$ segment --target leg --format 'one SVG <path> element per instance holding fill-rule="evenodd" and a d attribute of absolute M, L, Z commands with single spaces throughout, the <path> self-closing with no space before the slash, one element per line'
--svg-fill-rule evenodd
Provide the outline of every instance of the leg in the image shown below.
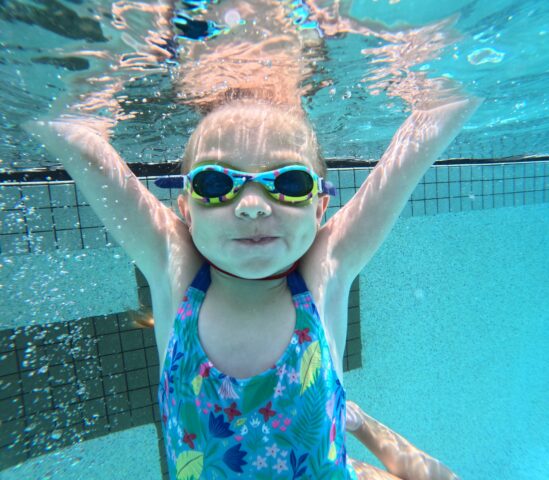
<path fill-rule="evenodd" d="M 358 439 L 380 460 L 390 473 L 403 480 L 458 480 L 457 476 L 439 461 L 418 449 L 398 434 L 366 414 L 353 402 L 347 401 L 347 429 Z"/>
<path fill-rule="evenodd" d="M 390 473 L 386 472 L 366 463 L 358 461 L 349 457 L 347 460 L 348 463 L 354 470 L 358 479 L 359 480 L 402 480 Z"/>

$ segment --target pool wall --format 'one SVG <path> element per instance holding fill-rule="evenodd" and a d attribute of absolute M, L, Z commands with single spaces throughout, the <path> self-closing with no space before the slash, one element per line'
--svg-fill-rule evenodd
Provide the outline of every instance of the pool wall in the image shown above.
<path fill-rule="evenodd" d="M 159 429 L 156 396 L 158 381 L 158 358 L 152 329 L 135 328 L 126 311 L 148 304 L 147 286 L 129 260 L 110 238 L 72 182 L 35 182 L 2 185 L 2 274 L 3 294 L 0 337 L 0 464 L 3 469 L 34 457 L 73 447 L 79 442 L 155 424 L 156 437 L 148 440 L 157 446 L 154 454 L 162 457 L 164 450 Z M 549 200 L 546 178 L 549 174 L 549 162 L 514 162 L 482 165 L 439 165 L 430 169 L 414 192 L 400 218 L 405 219 L 441 214 L 541 204 Z M 362 351 L 362 344 L 368 345 L 360 331 L 369 320 L 361 304 L 362 320 L 358 317 L 360 296 L 357 281 L 350 298 L 349 332 L 346 355 L 346 384 L 352 399 L 362 404 L 360 393 L 352 389 L 366 369 L 359 369 L 368 352 Z M 351 198 L 372 168 L 329 169 L 328 178 L 338 186 L 338 197 L 334 198 L 325 218 L 330 217 Z M 174 206 L 174 192 L 155 189 L 150 177 L 142 180 L 164 203 Z M 417 296 L 425 295 L 424 289 L 417 287 Z M 359 447 L 351 442 L 351 450 L 359 452 Z M 161 469 L 165 474 L 165 461 Z"/>

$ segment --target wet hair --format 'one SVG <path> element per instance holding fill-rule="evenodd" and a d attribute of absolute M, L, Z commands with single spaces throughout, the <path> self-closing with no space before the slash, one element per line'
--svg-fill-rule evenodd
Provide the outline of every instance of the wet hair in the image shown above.
<path fill-rule="evenodd" d="M 285 125 L 291 125 L 296 131 L 296 140 L 299 148 L 310 149 L 314 154 L 313 163 L 315 172 L 322 177 L 326 178 L 327 166 L 321 153 L 315 132 L 305 113 L 300 106 L 270 103 L 269 99 L 246 96 L 241 93 L 236 99 L 232 97 L 227 97 L 227 101 L 221 104 L 217 108 L 213 109 L 203 117 L 189 139 L 182 159 L 181 168 L 182 175 L 188 173 L 197 149 L 198 140 L 210 123 L 217 120 L 221 121 L 228 116 L 248 118 L 252 121 L 269 122 L 276 123 L 276 119 L 283 118 Z"/>

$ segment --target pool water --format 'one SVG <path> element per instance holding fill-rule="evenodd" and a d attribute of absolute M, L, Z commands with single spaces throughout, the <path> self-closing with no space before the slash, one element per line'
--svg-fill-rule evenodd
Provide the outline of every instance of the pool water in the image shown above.
<path fill-rule="evenodd" d="M 365 177 L 363 167 L 379 159 L 397 128 L 408 116 L 418 85 L 406 83 L 420 71 L 428 80 L 440 77 L 462 82 L 468 91 L 485 98 L 484 104 L 442 156 L 420 184 L 384 245 L 360 274 L 360 366 L 343 375 L 348 398 L 454 470 L 464 479 L 545 480 L 549 470 L 548 395 L 549 230 L 548 147 L 549 104 L 546 43 L 549 3 L 539 0 L 489 2 L 416 0 L 341 0 L 341 8 L 353 18 L 383 22 L 408 34 L 389 38 L 351 34 L 326 39 L 325 55 L 310 79 L 304 106 L 313 123 L 340 194 L 328 218 L 350 198 Z M 177 159 L 199 116 L 173 97 L 173 66 L 148 61 L 142 68 L 112 68 L 114 58 L 137 56 L 153 19 L 146 8 L 126 9 L 126 2 L 5 0 L 0 6 L 0 117 L 0 202 L 2 219 L 0 272 L 0 479 L 43 479 L 162 478 L 162 448 L 155 425 L 154 350 L 147 333 L 123 332 L 119 326 L 99 332 L 100 317 L 139 308 L 138 283 L 131 260 L 112 241 L 72 185 L 59 175 L 61 164 L 21 128 L 21 123 L 44 116 L 64 96 L 93 92 L 92 77 L 119 84 L 113 144 L 130 163 L 142 164 L 144 182 L 155 176 L 152 168 Z M 67 345 L 77 364 L 88 360 L 79 349 L 91 319 L 102 339 L 91 347 L 97 355 L 121 358 L 125 368 L 101 378 L 98 394 L 88 375 L 83 393 L 69 388 L 79 374 L 64 372 L 65 359 L 51 362 L 47 329 L 56 324 L 68 329 L 58 344 Z M 89 437 L 83 427 L 74 434 L 60 426 L 71 410 L 78 410 L 80 424 L 110 422 L 105 434 Z M 349 435 L 349 456 L 381 466 L 365 448 Z M 24 329 L 29 325 L 47 325 L 42 337 Z M 430 35 L 421 29 L 441 22 L 449 23 Z M 151 190 L 173 207 L 173 195 Z M 106 108 L 95 113 L 109 118 L 114 112 Z M 129 345 L 130 334 L 140 339 L 136 347 Z M 100 363 L 104 373 L 115 367 Z M 88 399 L 85 405 L 67 399 Z M 407 59 L 407 48 L 418 54 Z"/>

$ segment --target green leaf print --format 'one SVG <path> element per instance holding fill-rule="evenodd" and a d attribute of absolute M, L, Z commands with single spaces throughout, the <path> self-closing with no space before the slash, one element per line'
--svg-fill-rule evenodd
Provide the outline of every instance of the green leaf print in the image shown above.
<path fill-rule="evenodd" d="M 242 414 L 247 414 L 263 406 L 273 397 L 275 388 L 278 382 L 278 378 L 274 372 L 273 374 L 266 377 L 260 377 L 256 380 L 252 380 L 245 388 L 245 394 L 242 399 Z"/>
<path fill-rule="evenodd" d="M 305 395 L 301 397 L 302 401 L 299 411 L 299 415 L 288 431 L 291 436 L 296 439 L 296 444 L 302 445 L 306 450 L 317 450 L 323 424 L 326 413 L 323 404 L 326 397 L 326 388 L 323 382 L 316 382 L 307 390 Z"/>
<path fill-rule="evenodd" d="M 302 386 L 300 394 L 302 395 L 311 385 L 315 380 L 321 365 L 320 345 L 317 340 L 309 345 L 303 356 L 300 373 L 300 382 Z"/>
<path fill-rule="evenodd" d="M 202 452 L 194 451 L 185 451 L 178 456 L 176 464 L 176 480 L 199 480 L 203 470 L 203 462 L 204 456 Z"/>

